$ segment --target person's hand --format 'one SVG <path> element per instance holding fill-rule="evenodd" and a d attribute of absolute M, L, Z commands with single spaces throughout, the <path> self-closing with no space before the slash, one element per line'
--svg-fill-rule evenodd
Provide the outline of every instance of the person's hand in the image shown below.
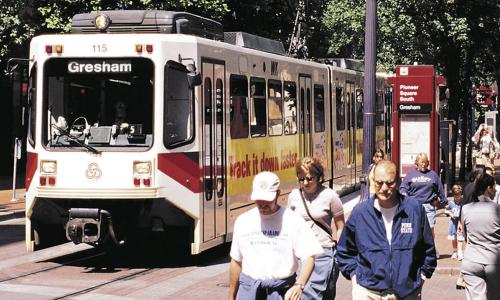
<path fill-rule="evenodd" d="M 302 293 L 302 289 L 304 288 L 300 285 L 293 285 L 293 286 L 289 288 L 285 294 L 284 300 L 300 300 Z"/>
<path fill-rule="evenodd" d="M 439 205 L 439 202 L 438 198 L 434 198 L 431 202 L 431 206 L 432 205 L 436 207 Z"/>
<path fill-rule="evenodd" d="M 462 230 L 462 225 L 459 221 L 457 228 L 457 232 L 460 233 L 462 233 L 463 229 Z"/>
<path fill-rule="evenodd" d="M 424 284 L 427 278 L 422 272 L 421 274 L 422 284 Z"/>

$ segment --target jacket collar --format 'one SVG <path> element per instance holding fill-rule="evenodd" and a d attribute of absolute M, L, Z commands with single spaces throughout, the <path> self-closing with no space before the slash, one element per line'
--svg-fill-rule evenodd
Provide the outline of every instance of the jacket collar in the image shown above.
<path fill-rule="evenodd" d="M 399 216 L 402 213 L 406 214 L 404 215 L 409 215 L 408 211 L 408 204 L 407 206 L 408 201 L 404 199 L 402 195 L 397 190 L 397 196 L 399 199 L 399 204 L 395 214 L 395 216 Z M 381 216 L 381 212 L 376 208 L 374 204 L 375 202 L 375 195 L 372 196 L 367 199 L 368 205 L 368 206 L 372 208 L 372 209 L 379 218 Z"/>

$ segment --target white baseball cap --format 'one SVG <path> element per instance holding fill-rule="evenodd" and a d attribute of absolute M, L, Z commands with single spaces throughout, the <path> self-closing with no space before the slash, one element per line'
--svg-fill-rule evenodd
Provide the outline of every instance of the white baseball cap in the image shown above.
<path fill-rule="evenodd" d="M 276 197 L 277 193 L 280 188 L 280 181 L 277 175 L 271 172 L 264 171 L 258 174 L 254 177 L 253 183 L 253 187 L 251 195 L 251 201 L 261 200 L 268 201 L 273 201 Z"/>

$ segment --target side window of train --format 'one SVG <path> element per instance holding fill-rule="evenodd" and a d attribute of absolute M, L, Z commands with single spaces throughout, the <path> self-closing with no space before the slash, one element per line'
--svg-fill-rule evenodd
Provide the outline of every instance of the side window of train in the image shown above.
<path fill-rule="evenodd" d="M 28 105 L 28 111 L 29 115 L 28 120 L 28 139 L 29 143 L 33 146 L 35 145 L 36 119 L 36 90 L 37 84 L 36 86 L 37 70 L 37 64 L 34 64 L 31 70 L 29 81 Z"/>
<path fill-rule="evenodd" d="M 335 95 L 336 95 L 336 126 L 338 131 L 345 130 L 345 101 L 343 95 L 343 90 L 341 87 L 337 87 Z"/>
<path fill-rule="evenodd" d="M 297 95 L 296 84 L 293 82 L 284 82 L 284 100 L 283 104 L 284 108 L 284 131 L 285 135 L 297 134 L 297 107 L 296 109 L 297 101 Z"/>
<path fill-rule="evenodd" d="M 323 85 L 314 85 L 314 123 L 315 129 L 314 127 L 315 132 L 323 132 L 325 129 L 325 123 L 324 100 L 324 89 Z"/>
<path fill-rule="evenodd" d="M 356 99 L 355 97 L 356 103 L 356 116 L 357 128 L 363 128 L 363 104 L 364 99 L 363 90 L 361 89 L 357 89 L 356 92 Z"/>
<path fill-rule="evenodd" d="M 266 98 L 266 84 L 264 79 L 258 78 L 251 78 L 250 83 L 251 110 L 250 119 L 250 132 L 252 137 L 261 137 L 266 136 L 267 127 L 266 124 L 267 119 Z"/>
<path fill-rule="evenodd" d="M 172 61 L 168 61 L 165 67 L 165 90 L 164 95 L 165 99 L 164 112 L 164 142 L 166 147 L 171 149 L 185 144 L 190 142 L 194 137 L 194 89 L 189 87 L 187 75 L 188 71 L 183 65 Z"/>
<path fill-rule="evenodd" d="M 376 114 L 375 120 L 376 126 L 379 126 L 383 125 L 384 121 L 384 104 L 383 93 L 379 91 L 378 93 L 377 91 L 376 104 Z"/>
<path fill-rule="evenodd" d="M 268 131 L 270 136 L 283 135 L 283 123 L 282 88 L 281 81 L 275 80 L 268 80 L 268 103 L 269 107 L 268 122 Z"/>
<path fill-rule="evenodd" d="M 246 76 L 232 75 L 230 77 L 230 134 L 232 139 L 247 138 L 249 130 L 248 123 L 248 82 Z"/>

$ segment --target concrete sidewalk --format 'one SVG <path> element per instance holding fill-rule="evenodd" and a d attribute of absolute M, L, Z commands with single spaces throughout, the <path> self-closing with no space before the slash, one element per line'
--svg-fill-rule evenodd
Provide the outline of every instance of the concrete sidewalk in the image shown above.
<path fill-rule="evenodd" d="M 23 188 L 21 189 L 16 189 L 16 198 L 17 199 L 13 200 L 13 195 L 12 190 L 0 190 L 0 221 L 3 221 L 11 219 L 16 218 L 24 217 L 25 213 L 25 198 L 24 200 L 25 189 Z"/>
<path fill-rule="evenodd" d="M 443 215 L 444 210 L 438 210 L 438 214 L 436 228 L 435 226 L 436 238 L 435 243 L 440 255 L 436 272 L 440 274 L 454 275 L 458 275 L 460 270 L 460 263 L 461 262 L 450 258 L 453 252 L 451 242 L 447 238 L 449 217 Z M 8 183 L 8 178 L 0 178 L 0 222 L 3 221 L 15 218 L 22 218 L 25 214 L 25 201 L 24 199 L 25 189 L 23 188 L 16 189 L 16 197 L 17 201 L 12 201 L 12 189 L 7 186 L 12 187 L 12 182 Z M 355 192 L 341 198 L 347 215 L 357 203 L 359 200 L 359 192 Z"/>

